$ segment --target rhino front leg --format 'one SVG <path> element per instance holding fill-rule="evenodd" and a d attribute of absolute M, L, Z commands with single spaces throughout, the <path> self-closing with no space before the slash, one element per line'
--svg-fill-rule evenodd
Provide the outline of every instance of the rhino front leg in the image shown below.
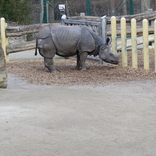
<path fill-rule="evenodd" d="M 75 69 L 76 70 L 80 70 L 80 56 L 81 55 L 77 54 L 77 63 Z"/>
<path fill-rule="evenodd" d="M 88 53 L 86 52 L 82 52 L 80 55 L 79 63 L 80 65 L 80 70 L 86 70 L 85 62 L 87 58 Z"/>
<path fill-rule="evenodd" d="M 46 68 L 47 67 L 51 73 L 56 73 L 57 72 L 54 66 L 54 62 L 53 59 L 44 58 L 44 63 Z"/>

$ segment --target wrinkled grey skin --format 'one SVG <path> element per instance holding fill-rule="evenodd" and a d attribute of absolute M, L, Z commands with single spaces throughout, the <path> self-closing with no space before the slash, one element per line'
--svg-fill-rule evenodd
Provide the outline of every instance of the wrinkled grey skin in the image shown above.
<path fill-rule="evenodd" d="M 89 28 L 85 27 L 80 27 L 64 26 L 60 25 L 58 26 L 52 24 L 42 28 L 38 33 L 38 35 L 36 39 L 36 46 L 35 55 L 37 55 L 37 48 L 39 51 L 40 55 L 44 57 L 44 63 L 46 67 L 51 71 L 49 72 L 55 73 L 56 71 L 54 65 L 53 58 L 55 54 L 56 54 L 63 57 L 68 57 L 72 56 L 77 55 L 77 64 L 75 68 L 75 69 L 80 70 L 86 70 L 85 63 L 88 54 L 89 55 L 95 55 L 93 56 L 99 55 L 99 56 L 103 61 L 114 64 L 118 64 L 118 57 L 114 55 L 111 51 L 110 46 L 110 40 L 108 37 L 106 43 L 92 31 Z"/>

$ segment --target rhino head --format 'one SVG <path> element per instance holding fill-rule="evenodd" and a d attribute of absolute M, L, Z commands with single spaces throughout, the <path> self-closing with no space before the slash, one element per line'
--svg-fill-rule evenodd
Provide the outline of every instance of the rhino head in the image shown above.
<path fill-rule="evenodd" d="M 118 64 L 118 60 L 119 56 L 116 55 L 111 52 L 111 39 L 109 38 L 106 39 L 106 44 L 100 46 L 99 55 L 100 58 L 104 61 L 108 63 L 117 64 Z"/>

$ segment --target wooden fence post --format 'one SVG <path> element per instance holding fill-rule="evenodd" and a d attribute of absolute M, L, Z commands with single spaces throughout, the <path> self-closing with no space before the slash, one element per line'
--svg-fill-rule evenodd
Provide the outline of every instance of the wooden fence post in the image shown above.
<path fill-rule="evenodd" d="M 131 22 L 131 34 L 132 38 L 131 36 L 132 42 L 132 67 L 134 68 L 138 68 L 138 61 L 137 46 L 137 42 L 136 27 L 136 19 L 132 19 Z"/>
<path fill-rule="evenodd" d="M 149 47 L 148 49 L 149 44 L 148 41 L 149 43 L 148 38 L 148 21 L 149 20 L 145 19 L 143 21 L 143 39 L 144 43 L 143 44 L 144 58 L 144 68 L 145 70 L 149 70 Z"/>
<path fill-rule="evenodd" d="M 104 42 L 106 42 L 107 32 L 106 34 L 107 30 L 107 25 L 106 16 L 105 16 L 101 17 L 102 22 L 101 20 L 102 30 L 102 38 Z"/>
<path fill-rule="evenodd" d="M 123 67 L 127 67 L 128 63 L 127 62 L 127 51 L 126 46 L 127 42 L 126 29 L 126 19 L 125 18 L 121 18 L 121 31 L 122 29 L 121 33 L 121 37 L 122 51 L 122 65 Z"/>
<path fill-rule="evenodd" d="M 112 51 L 115 55 L 117 52 L 117 44 L 116 37 L 117 39 L 117 35 L 116 31 L 117 33 L 116 26 L 116 18 L 117 17 L 113 16 L 111 18 L 111 27 L 112 41 Z"/>
<path fill-rule="evenodd" d="M 155 62 L 154 60 L 155 64 L 155 73 L 156 71 L 156 19 L 154 22 L 154 39 L 155 37 L 154 41 L 154 45 L 155 57 Z"/>
<path fill-rule="evenodd" d="M 2 46 L 4 53 L 6 61 L 7 62 L 9 62 L 9 56 L 6 51 L 6 47 L 8 44 L 8 38 L 6 38 L 6 31 L 7 23 L 5 23 L 5 19 L 3 18 L 1 18 L 1 34 Z"/>

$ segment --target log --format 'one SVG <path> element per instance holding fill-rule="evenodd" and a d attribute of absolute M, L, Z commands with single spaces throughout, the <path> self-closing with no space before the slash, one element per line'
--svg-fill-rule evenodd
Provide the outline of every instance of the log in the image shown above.
<path fill-rule="evenodd" d="M 126 18 L 126 22 L 129 23 L 130 23 L 131 19 L 134 18 L 135 18 L 137 22 L 140 22 L 144 19 L 146 19 L 150 21 L 151 20 L 155 20 L 156 18 L 156 11 L 151 11 L 153 12 L 145 13 L 137 14 L 133 15 L 129 15 L 115 16 L 117 20 L 117 23 L 119 23 L 122 17 L 125 17 Z M 72 16 L 74 17 L 69 17 L 69 19 L 77 20 L 81 20 L 90 21 L 99 22 L 101 21 L 101 17 L 89 16 Z M 111 22 L 111 16 L 106 18 L 107 20 L 107 24 L 110 24 Z"/>
<path fill-rule="evenodd" d="M 69 19 L 74 20 L 81 20 L 88 21 L 101 22 L 101 17 L 89 16 L 71 16 L 73 17 L 69 17 Z"/>
<path fill-rule="evenodd" d="M 97 22 L 87 21 L 83 21 L 79 20 L 81 21 L 77 20 L 64 19 L 62 20 L 64 24 L 77 25 L 82 25 L 91 26 L 89 25 L 93 26 L 97 26 L 101 25 L 101 22 Z"/>
<path fill-rule="evenodd" d="M 141 27 L 137 27 L 137 34 L 138 36 L 142 35 L 143 31 L 143 28 Z M 149 26 L 149 29 L 148 30 L 149 34 L 154 34 L 154 27 Z M 127 35 L 131 35 L 131 28 L 130 27 L 128 28 L 127 26 Z M 119 29 L 117 29 L 117 36 L 120 36 L 121 34 L 121 30 Z M 108 30 L 107 33 L 108 36 L 111 36 L 111 30 Z"/>
<path fill-rule="evenodd" d="M 130 22 L 131 20 L 131 19 L 135 18 L 137 22 L 140 22 L 144 19 L 146 19 L 150 21 L 151 20 L 155 20 L 156 16 L 156 11 L 151 11 L 153 12 L 145 13 L 138 14 L 132 15 L 128 15 L 116 16 L 117 21 L 121 21 L 119 20 L 123 17 L 125 17 L 127 22 Z"/>
<path fill-rule="evenodd" d="M 24 43 L 13 44 L 9 44 L 6 49 L 7 49 L 7 54 L 18 52 L 24 51 L 28 50 L 35 49 L 36 45 L 36 41 L 34 39 L 33 41 L 29 41 Z"/>
<path fill-rule="evenodd" d="M 6 64 L 3 50 L 1 46 L 0 47 L 0 88 L 6 88 L 7 86 L 7 77 Z"/>
<path fill-rule="evenodd" d="M 33 24 L 35 25 L 31 25 L 19 26 L 7 26 L 6 31 L 6 37 L 15 37 L 24 35 L 32 33 L 36 33 L 40 30 L 39 29 L 46 25 L 49 25 L 47 24 Z"/>
<path fill-rule="evenodd" d="M 143 42 L 143 37 L 141 36 L 139 37 L 137 37 L 137 45 L 142 45 L 144 41 Z M 126 46 L 127 48 L 132 47 L 132 41 L 133 40 L 129 39 L 128 38 Z M 149 35 L 148 38 L 149 43 L 150 42 L 154 42 L 154 35 Z M 117 44 L 117 50 L 121 50 L 122 46 L 121 48 L 121 41 L 118 41 Z"/>

